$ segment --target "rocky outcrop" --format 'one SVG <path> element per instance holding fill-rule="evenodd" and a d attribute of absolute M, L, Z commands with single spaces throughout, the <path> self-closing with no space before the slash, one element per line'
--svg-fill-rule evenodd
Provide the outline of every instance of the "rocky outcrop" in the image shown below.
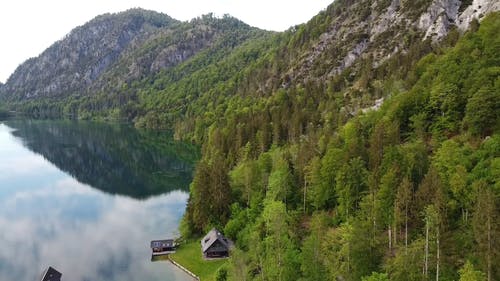
<path fill-rule="evenodd" d="M 253 38 L 257 38 L 256 33 L 264 33 L 228 16 L 218 18 L 208 15 L 186 22 L 180 22 L 158 13 L 136 9 L 122 13 L 100 16 L 73 31 L 60 41 L 55 43 L 38 57 L 30 59 L 20 66 L 0 90 L 0 99 L 15 101 L 46 98 L 56 98 L 97 94 L 120 96 L 136 82 L 153 79 L 159 73 L 166 73 L 199 54 L 217 54 L 216 60 L 222 59 L 232 49 Z M 282 37 L 290 41 L 285 48 L 277 53 L 282 61 L 279 66 L 268 66 L 262 73 L 280 69 L 250 88 L 258 92 L 269 92 L 281 86 L 286 88 L 290 81 L 299 83 L 315 80 L 325 81 L 340 74 L 350 67 L 353 71 L 349 74 L 355 77 L 364 60 L 377 67 L 395 54 L 407 52 L 414 43 L 427 39 L 440 40 L 456 25 L 461 31 L 467 29 L 471 21 L 493 11 L 500 10 L 500 2 L 496 0 L 474 0 L 468 8 L 459 0 L 336 0 L 332 5 L 315 17 L 307 24 L 292 28 Z M 182 71 L 170 74 L 170 78 L 159 84 L 161 88 L 189 72 Z M 132 90 L 126 93 L 135 99 L 137 91 Z M 122 99 L 117 106 L 122 105 L 129 100 Z"/>
<path fill-rule="evenodd" d="M 173 24 L 177 22 L 165 15 L 138 9 L 134 9 L 123 13 L 99 16 L 81 27 L 77 27 L 61 40 L 55 43 L 36 58 L 30 59 L 18 67 L 14 73 L 10 76 L 3 90 L 7 98 L 20 99 L 29 99 L 41 97 L 52 97 L 85 92 L 87 88 L 111 66 L 129 46 L 135 42 L 144 40 L 153 31 Z"/>
<path fill-rule="evenodd" d="M 480 20 L 485 15 L 494 11 L 500 10 L 500 1 L 488 0 L 474 0 L 473 3 L 462 12 L 457 19 L 456 24 L 460 30 L 464 30 L 468 29 L 470 22 L 474 19 Z"/>
<path fill-rule="evenodd" d="M 397 52 L 405 52 L 409 47 L 408 41 L 431 38 L 435 42 L 446 36 L 453 27 L 457 27 L 462 31 L 467 29 L 471 21 L 475 18 L 479 19 L 484 15 L 493 11 L 500 10 L 500 0 L 476 0 L 460 14 L 460 9 L 462 4 L 460 0 L 371 0 L 347 1 L 337 0 L 326 12 L 330 19 L 329 26 L 305 55 L 301 55 L 298 66 L 291 70 L 285 75 L 291 79 L 310 78 L 310 74 L 317 65 L 331 65 L 330 69 L 316 74 L 320 80 L 325 76 L 331 77 L 339 74 L 356 63 L 360 57 L 371 57 L 373 66 L 378 66 Z"/>
<path fill-rule="evenodd" d="M 102 15 L 75 29 L 63 39 L 55 43 L 39 56 L 28 60 L 17 68 L 0 92 L 0 98 L 9 101 L 49 98 L 61 99 L 69 96 L 79 97 L 99 93 L 117 92 L 128 83 L 177 65 L 212 45 L 227 34 L 234 32 L 245 34 L 257 29 L 251 27 L 232 17 L 216 18 L 212 15 L 206 15 L 188 22 L 180 22 L 160 13 L 138 9 L 134 9 L 122 13 Z M 247 38 L 242 35 L 240 43 Z"/>
<path fill-rule="evenodd" d="M 500 1 L 496 0 L 475 0 L 460 14 L 460 7 L 463 3 L 459 0 L 434 0 L 426 12 L 421 15 L 418 24 L 419 29 L 425 31 L 425 38 L 431 38 L 435 41 L 440 39 L 447 35 L 450 29 L 455 26 L 463 32 L 468 29 L 471 21 L 475 19 L 479 20 L 488 13 L 500 10 Z"/>
<path fill-rule="evenodd" d="M 90 92 L 115 92 L 122 88 L 122 85 L 131 83 L 133 81 L 174 67 L 182 63 L 202 51 L 211 48 L 218 42 L 222 40 L 231 33 L 238 33 L 241 38 L 240 43 L 246 39 L 243 35 L 255 30 L 255 29 L 232 17 L 216 18 L 209 14 L 193 20 L 188 23 L 181 23 L 175 26 L 161 29 L 157 31 L 144 41 L 128 48 L 123 53 L 113 66 L 96 80 L 90 88 Z M 230 26 L 237 27 L 236 29 L 226 28 Z"/>

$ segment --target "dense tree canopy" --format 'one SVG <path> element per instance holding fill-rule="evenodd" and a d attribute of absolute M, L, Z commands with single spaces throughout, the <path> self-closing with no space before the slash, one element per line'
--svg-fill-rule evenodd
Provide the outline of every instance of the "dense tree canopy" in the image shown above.
<path fill-rule="evenodd" d="M 226 161 L 216 167 L 227 169 L 228 178 L 224 179 L 226 191 L 231 194 L 224 206 L 232 204 L 230 210 L 221 211 L 208 225 L 201 225 L 194 215 L 208 208 L 195 200 L 190 201 L 185 219 L 192 227 L 187 235 L 196 235 L 215 225 L 225 224 L 225 233 L 236 241 L 238 252 L 228 278 L 234 280 L 278 280 L 495 280 L 500 278 L 500 246 L 496 238 L 500 235 L 499 215 L 500 181 L 500 143 L 498 107 L 499 94 L 498 53 L 490 50 L 500 42 L 496 32 L 500 26 L 499 13 L 484 19 L 476 32 L 469 31 L 451 48 L 441 49 L 425 57 L 409 70 L 409 80 L 390 83 L 406 83 L 409 87 L 393 94 L 378 111 L 368 111 L 349 118 L 341 117 L 345 108 L 336 103 L 335 96 L 343 94 L 317 85 L 296 85 L 261 99 L 251 106 L 244 97 L 233 99 L 221 112 L 208 110 L 204 115 L 216 125 L 204 145 L 204 160 L 199 164 L 197 174 L 201 180 L 206 161 L 216 161 L 222 154 Z M 195 177 L 192 187 L 192 199 L 203 198 L 219 185 L 207 183 L 200 185 Z M 221 113 L 225 118 L 214 118 Z"/>

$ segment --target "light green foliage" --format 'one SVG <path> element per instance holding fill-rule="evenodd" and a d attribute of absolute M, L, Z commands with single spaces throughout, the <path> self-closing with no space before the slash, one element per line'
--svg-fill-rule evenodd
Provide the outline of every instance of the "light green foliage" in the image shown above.
<path fill-rule="evenodd" d="M 394 218 L 394 212 L 386 210 L 392 210 L 394 207 L 394 202 L 396 194 L 396 188 L 399 184 L 399 180 L 395 170 L 391 169 L 382 177 L 379 189 L 376 195 L 376 206 L 375 206 L 377 213 L 378 221 L 385 226 L 391 226 L 393 222 Z"/>
<path fill-rule="evenodd" d="M 468 212 L 472 206 L 472 203 L 474 199 L 474 194 L 472 189 L 467 180 L 467 170 L 461 165 L 457 165 L 455 171 L 451 176 L 449 181 L 453 200 L 449 200 L 450 207 L 453 209 L 461 208 L 462 212 L 463 220 L 466 222 L 468 218 Z"/>
<path fill-rule="evenodd" d="M 262 242 L 264 247 L 264 257 L 262 270 L 266 280 L 291 280 L 298 274 L 298 270 L 297 266 L 298 260 L 297 258 L 298 252 L 295 248 L 290 238 L 289 233 L 288 216 L 285 209 L 285 205 L 281 202 L 277 201 L 270 201 L 266 200 L 264 203 L 264 209 L 262 215 L 262 219 L 265 229 L 266 236 Z"/>
<path fill-rule="evenodd" d="M 425 241 L 422 239 L 418 239 L 413 241 L 409 244 L 407 249 L 401 249 L 397 252 L 395 256 L 388 261 L 386 265 L 386 269 L 390 276 L 392 280 L 397 280 L 420 281 L 427 280 L 422 273 L 423 264 L 424 258 L 424 249 Z"/>
<path fill-rule="evenodd" d="M 325 155 L 321 160 L 320 176 L 321 182 L 317 184 L 317 188 L 314 194 L 313 204 L 317 209 L 324 208 L 330 206 L 334 206 L 335 198 L 334 194 L 336 187 L 336 175 L 341 170 L 342 164 L 345 160 L 345 155 L 344 151 L 338 148 L 329 147 Z"/>
<path fill-rule="evenodd" d="M 324 240 L 324 236 L 328 228 L 327 222 L 328 218 L 325 213 L 320 212 L 314 214 L 311 220 L 311 233 L 305 240 L 302 247 L 302 257 L 301 271 L 303 272 L 304 280 L 325 280 L 327 271 L 324 258 L 325 256 L 322 246 Z"/>
<path fill-rule="evenodd" d="M 231 195 L 230 217 L 225 227 L 226 232 L 236 240 L 238 251 L 229 269 L 231 280 L 394 280 L 425 280 L 438 277 L 442 280 L 458 280 L 463 260 L 478 261 L 478 269 L 497 279 L 499 261 L 496 240 L 488 238 L 487 221 L 495 222 L 499 215 L 496 199 L 499 195 L 500 147 L 498 128 L 488 123 L 479 134 L 474 132 L 467 118 L 467 105 L 479 88 L 495 80 L 484 72 L 484 66 L 493 64 L 496 58 L 488 47 L 492 39 L 479 32 L 465 34 L 454 46 L 427 57 L 410 70 L 412 74 L 405 82 L 393 82 L 386 85 L 401 84 L 379 111 L 351 117 L 345 108 L 356 98 L 354 93 L 337 93 L 344 82 L 334 81 L 326 88 L 307 84 L 276 89 L 271 96 L 236 98 L 220 101 L 219 105 L 207 101 L 208 111 L 195 122 L 211 127 L 202 139 L 209 143 L 203 150 L 207 158 L 200 163 L 200 176 L 204 165 L 215 163 L 219 152 L 227 161 Z M 498 225 L 491 222 L 490 237 L 498 236 Z M 496 23 L 485 19 L 480 29 Z M 363 78 L 370 85 L 370 75 Z M 276 67 L 271 62 L 267 67 Z"/>
<path fill-rule="evenodd" d="M 201 29 L 213 30 L 211 48 L 201 50 L 175 66 L 133 82 L 118 85 L 119 91 L 113 94 L 97 94 L 92 99 L 84 97 L 55 102 L 48 99 L 16 104 L 12 107 L 43 117 L 63 113 L 85 118 L 135 118 L 136 125 L 159 128 L 175 127 L 175 136 L 201 144 L 203 157 L 197 165 L 183 224 L 183 233 L 199 235 L 212 226 L 218 226 L 236 241 L 237 248 L 228 265 L 228 280 L 347 280 L 427 280 L 439 276 L 439 280 L 456 280 L 477 271 L 467 265 L 460 271 L 464 261 L 469 259 L 492 280 L 500 279 L 498 208 L 500 195 L 499 72 L 500 13 L 489 15 L 464 36 L 454 32 L 441 44 L 421 40 L 423 34 L 406 26 L 403 33 L 391 28 L 370 43 L 366 55 L 337 75 L 334 66 L 357 44 L 370 36 L 356 30 L 361 18 L 368 20 L 390 3 L 386 0 L 364 1 L 338 0 L 309 23 L 294 27 L 283 33 L 267 33 L 240 26 L 236 20 L 206 17 L 184 26 L 188 41 L 202 34 Z M 404 0 L 398 12 L 415 19 L 428 7 L 430 0 Z M 371 51 L 378 48 L 388 49 L 393 43 L 407 46 L 375 68 Z M 174 36 L 171 42 L 166 38 L 149 41 L 142 55 L 179 39 Z M 364 112 L 379 97 L 386 98 L 379 111 Z M 328 40 L 328 32 L 338 31 L 345 33 L 345 40 Z M 353 20 L 351 25 L 336 25 Z"/>
<path fill-rule="evenodd" d="M 357 209 L 363 193 L 367 188 L 367 172 L 365 168 L 365 164 L 363 160 L 359 158 L 354 158 L 342 167 L 338 172 L 336 178 L 336 193 L 338 196 L 338 207 L 339 213 L 345 221 L 351 217 L 354 216 Z"/>
<path fill-rule="evenodd" d="M 370 276 L 364 277 L 360 280 L 365 281 L 389 281 L 389 279 L 387 273 L 381 273 L 373 272 Z"/>
<path fill-rule="evenodd" d="M 352 267 L 351 260 L 352 226 L 348 223 L 344 223 L 334 229 L 329 229 L 325 235 L 325 240 L 323 243 L 323 251 L 325 255 L 325 264 L 331 281 L 341 279 L 348 280 Z"/>
<path fill-rule="evenodd" d="M 283 153 L 279 151 L 275 151 L 273 158 L 272 170 L 269 176 L 269 180 L 267 193 L 266 198 L 269 198 L 271 200 L 280 200 L 286 203 L 293 188 L 292 175 L 290 170 L 288 161 L 284 157 Z"/>
<path fill-rule="evenodd" d="M 496 129 L 500 124 L 500 81 L 497 79 L 494 86 L 486 86 L 480 89 L 468 100 L 464 122 L 464 125 L 470 130 L 472 134 L 481 135 L 486 135 L 491 133 L 492 129 Z M 500 67 L 495 68 L 490 71 L 496 71 L 497 78 L 500 74 Z"/>
<path fill-rule="evenodd" d="M 226 268 L 224 267 L 220 267 L 217 271 L 215 281 L 226 281 L 227 279 L 228 273 Z"/>
<path fill-rule="evenodd" d="M 470 148 L 467 144 L 465 145 L 459 143 L 455 140 L 451 139 L 443 142 L 441 146 L 434 156 L 434 165 L 438 170 L 442 179 L 448 181 L 453 173 L 455 172 L 457 165 L 461 165 L 466 168 L 470 166 L 469 161 L 470 152 Z"/>
<path fill-rule="evenodd" d="M 480 271 L 475 269 L 473 265 L 470 261 L 467 261 L 464 265 L 459 271 L 460 275 L 460 277 L 459 281 L 487 281 L 486 277 L 484 273 Z"/>

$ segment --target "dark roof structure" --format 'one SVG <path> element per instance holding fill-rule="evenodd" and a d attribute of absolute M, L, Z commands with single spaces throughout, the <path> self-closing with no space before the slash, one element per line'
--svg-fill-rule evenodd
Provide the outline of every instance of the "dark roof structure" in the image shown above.
<path fill-rule="evenodd" d="M 223 236 L 221 232 L 214 228 L 213 229 L 209 231 L 205 237 L 201 240 L 202 252 L 205 253 L 209 250 L 211 246 L 215 244 L 218 241 L 228 251 L 232 244 L 232 242 L 225 237 Z"/>
<path fill-rule="evenodd" d="M 151 241 L 151 243 L 150 247 L 153 248 L 173 248 L 175 247 L 175 243 L 173 239 L 168 239 L 164 240 L 157 240 Z"/>
<path fill-rule="evenodd" d="M 48 268 L 42 275 L 41 281 L 60 281 L 62 276 L 62 273 L 59 272 L 55 269 L 49 266 Z"/>

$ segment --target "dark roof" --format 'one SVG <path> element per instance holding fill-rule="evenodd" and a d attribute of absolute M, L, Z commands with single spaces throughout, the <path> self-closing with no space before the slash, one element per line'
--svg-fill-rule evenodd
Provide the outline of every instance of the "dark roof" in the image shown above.
<path fill-rule="evenodd" d="M 151 241 L 151 248 L 170 248 L 175 246 L 175 243 L 173 239 L 168 239 L 164 240 L 155 240 Z"/>
<path fill-rule="evenodd" d="M 201 240 L 202 252 L 205 253 L 217 240 L 221 243 L 229 250 L 230 246 L 230 242 L 228 239 L 223 236 L 221 232 L 214 228 L 212 230 L 208 232 L 206 236 Z"/>
<path fill-rule="evenodd" d="M 51 267 L 49 267 L 43 274 L 41 280 L 42 281 L 60 281 L 62 276 L 62 274 L 53 268 Z"/>

